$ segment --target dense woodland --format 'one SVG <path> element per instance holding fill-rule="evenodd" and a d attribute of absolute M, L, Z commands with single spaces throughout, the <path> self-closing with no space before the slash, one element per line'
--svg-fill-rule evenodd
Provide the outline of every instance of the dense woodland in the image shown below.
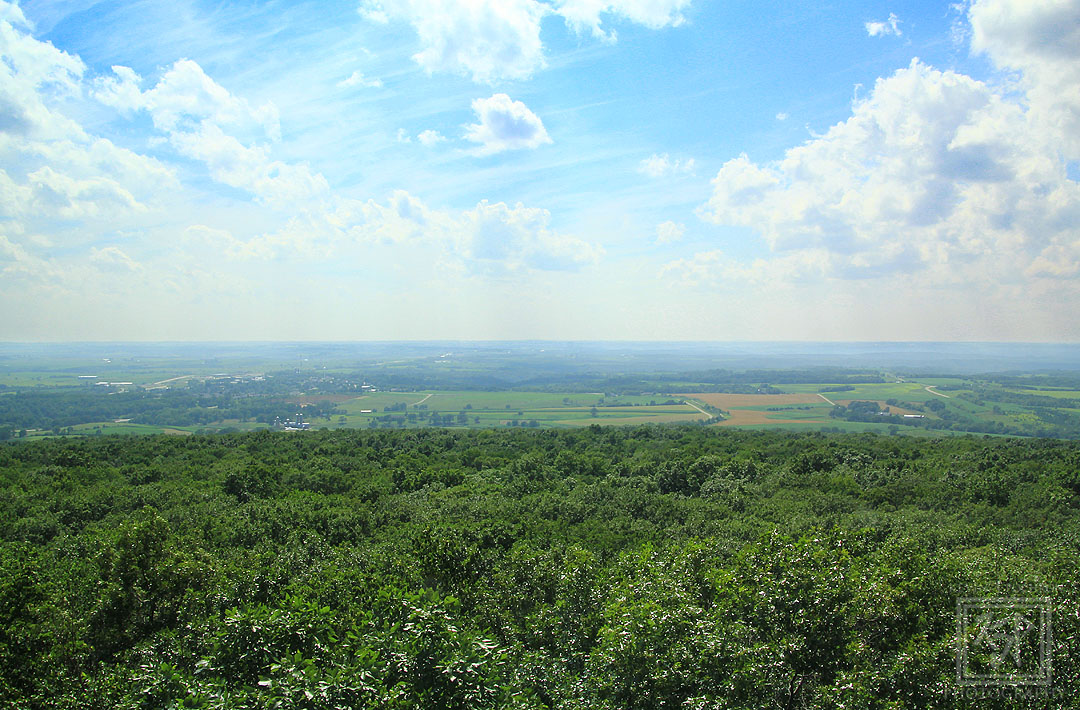
<path fill-rule="evenodd" d="M 960 437 L 947 439 L 722 431 L 693 427 L 593 428 L 578 430 L 473 430 L 351 431 L 41 440 L 0 444 L 0 695 L 6 708 L 474 708 L 855 708 L 1066 707 L 1080 691 L 1080 647 L 1077 584 L 1080 562 L 1080 446 L 1073 442 Z M 1054 599 L 1053 687 L 1034 697 L 958 698 L 954 656 L 958 596 L 1046 596 Z"/>

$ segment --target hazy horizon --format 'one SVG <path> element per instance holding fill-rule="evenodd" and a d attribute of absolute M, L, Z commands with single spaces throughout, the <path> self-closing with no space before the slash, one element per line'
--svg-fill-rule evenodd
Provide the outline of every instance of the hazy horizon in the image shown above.
<path fill-rule="evenodd" d="M 508 374 L 566 369 L 583 372 L 636 373 L 726 369 L 736 371 L 763 369 L 863 368 L 915 372 L 981 373 L 1011 371 L 1080 371 L 1080 344 L 1023 343 L 841 342 L 683 342 L 661 341 L 445 341 L 144 342 L 50 343 L 0 343 L 0 369 L 34 361 L 37 368 L 68 372 L 104 359 L 112 368 L 141 367 L 140 361 L 170 360 L 178 363 L 219 362 L 224 369 L 243 367 L 274 370 L 289 367 L 345 369 L 366 367 L 393 362 L 417 364 L 450 358 L 462 366 L 490 367 L 494 361 Z"/>
<path fill-rule="evenodd" d="M 1080 0 L 859 3 L 760 3 L 705 0 L 352 0 L 342 3 L 95 2 L 17 3 L 0 3 L 0 341 L 278 342 L 405 341 L 967 342 L 1080 342 Z"/>

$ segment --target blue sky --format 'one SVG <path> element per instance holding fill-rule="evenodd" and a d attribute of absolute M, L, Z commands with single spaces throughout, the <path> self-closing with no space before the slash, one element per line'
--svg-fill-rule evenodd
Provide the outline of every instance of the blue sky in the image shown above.
<path fill-rule="evenodd" d="M 408 0 L 329 2 L 0 2 L 0 338 L 10 340 L 352 339 L 1001 340 L 1075 341 L 1080 335 L 1080 185 L 1080 0 L 937 2 L 729 2 L 693 0 Z"/>

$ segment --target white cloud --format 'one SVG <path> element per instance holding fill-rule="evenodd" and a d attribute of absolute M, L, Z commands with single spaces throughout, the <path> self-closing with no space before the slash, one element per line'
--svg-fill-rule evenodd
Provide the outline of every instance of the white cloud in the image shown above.
<path fill-rule="evenodd" d="M 655 154 L 641 161 L 638 167 L 638 172 L 653 178 L 657 178 L 680 174 L 692 174 L 696 164 L 693 158 L 683 160 L 679 159 L 672 160 L 667 153 L 662 154 Z"/>
<path fill-rule="evenodd" d="M 1032 262 L 1026 271 L 1027 275 L 1071 279 L 1080 274 L 1080 239 L 1076 239 L 1070 242 L 1056 243 L 1049 246 Z"/>
<path fill-rule="evenodd" d="M 131 68 L 120 66 L 111 67 L 116 77 L 103 77 L 96 82 L 95 97 L 103 103 L 124 110 L 146 110 L 159 130 L 168 133 L 180 131 L 195 132 L 202 124 L 213 124 L 249 133 L 263 133 L 272 140 L 280 140 L 280 127 L 278 111 L 271 102 L 254 108 L 245 99 L 236 97 L 206 74 L 198 63 L 187 59 L 181 59 L 174 63 L 153 88 L 144 92 L 138 90 L 142 80 Z"/>
<path fill-rule="evenodd" d="M 890 13 L 889 17 L 883 21 L 873 21 L 865 23 L 865 28 L 869 36 L 873 37 L 880 36 L 901 36 L 902 32 L 899 28 L 900 20 L 894 13 Z"/>
<path fill-rule="evenodd" d="M 131 68 L 116 65 L 107 76 L 91 76 L 79 59 L 31 37 L 12 23 L 16 11 L 0 1 L 0 278 L 0 311 L 16 315 L 0 322 L 4 337 L 57 337 L 57 333 L 102 335 L 86 316 L 108 310 L 116 323 L 146 320 L 144 337 L 171 337 L 173 325 L 154 326 L 150 315 L 164 304 L 182 301 L 214 321 L 213 308 L 244 310 L 257 294 L 273 296 L 277 288 L 268 286 L 285 265 L 314 286 L 316 269 L 304 259 L 362 264 L 381 263 L 454 279 L 477 277 L 473 287 L 493 278 L 506 286 L 506 277 L 583 269 L 603 256 L 602 248 L 552 227 L 550 214 L 543 209 L 483 200 L 470 209 L 435 209 L 402 190 L 383 201 L 350 199 L 334 193 L 323 176 L 304 165 L 277 158 L 280 122 L 273 104 L 257 105 L 219 84 L 196 63 L 185 59 L 164 68 L 159 76 L 142 78 Z M 534 147 L 550 141 L 540 119 L 521 103 L 499 95 L 474 103 L 479 122 L 470 128 L 481 152 Z M 91 134 L 75 117 L 91 116 L 99 130 L 117 130 L 131 146 L 143 141 L 160 159 L 151 158 Z M 248 192 L 253 200 L 223 189 L 208 197 L 207 179 Z M 431 128 L 413 137 L 427 147 L 447 140 Z M 362 294 L 367 280 L 351 279 L 343 288 Z M 231 333 L 215 324 L 201 333 Z M 130 335 L 121 324 L 108 332 Z M 268 325 L 280 327 L 277 316 Z"/>
<path fill-rule="evenodd" d="M 100 269 L 111 271 L 122 271 L 133 272 L 140 271 L 142 267 L 117 246 L 108 246 L 100 249 L 91 247 L 90 261 Z"/>
<path fill-rule="evenodd" d="M 477 99 L 472 102 L 472 107 L 480 123 L 467 125 L 465 137 L 470 141 L 481 144 L 478 152 L 483 155 L 493 154 L 507 150 L 535 148 L 552 142 L 539 117 L 520 101 L 512 101 L 508 95 L 499 93 L 485 99 Z"/>
<path fill-rule="evenodd" d="M 692 257 L 672 261 L 660 268 L 659 277 L 665 280 L 675 279 L 680 285 L 690 287 L 715 287 L 722 286 L 745 287 L 764 286 L 772 289 L 794 287 L 805 281 L 818 280 L 829 273 L 831 256 L 824 250 L 818 249 L 766 259 L 758 258 L 743 262 L 728 257 L 721 249 L 695 253 Z"/>
<path fill-rule="evenodd" d="M 445 137 L 435 130 L 428 129 L 423 131 L 417 136 L 417 140 L 423 145 L 427 147 L 431 147 L 447 140 Z"/>
<path fill-rule="evenodd" d="M 396 131 L 395 138 L 396 142 L 401 143 L 411 143 L 412 141 L 411 137 L 407 133 L 404 128 L 400 128 Z"/>
<path fill-rule="evenodd" d="M 541 37 L 542 20 L 552 14 L 562 16 L 567 25 L 578 32 L 590 31 L 593 35 L 606 41 L 615 41 L 615 32 L 602 28 L 603 18 L 631 22 L 653 29 L 682 25 L 685 21 L 683 13 L 692 0 L 558 0 L 553 3 L 530 0 L 370 0 L 364 0 L 358 9 L 361 15 L 372 22 L 383 23 L 395 18 L 409 22 L 417 32 L 422 49 L 412 58 L 428 72 L 447 72 L 470 76 L 475 82 L 491 84 L 504 80 L 527 79 L 545 66 L 544 47 Z"/>
<path fill-rule="evenodd" d="M 197 63 L 184 59 L 176 62 L 150 90 L 140 91 L 141 78 L 130 68 L 113 66 L 114 77 L 100 78 L 95 85 L 95 97 L 101 102 L 124 111 L 144 110 L 148 112 L 156 128 L 167 136 L 170 144 L 179 154 L 205 163 L 212 179 L 255 195 L 263 204 L 287 207 L 299 201 L 323 198 L 330 188 L 324 177 L 302 164 L 292 164 L 271 159 L 269 144 L 259 141 L 266 138 L 272 142 L 280 139 L 280 121 L 276 107 L 269 103 L 256 108 L 244 99 L 233 95 L 207 75 Z"/>
<path fill-rule="evenodd" d="M 79 92 L 79 83 L 86 67 L 79 58 L 58 50 L 50 43 L 38 41 L 15 27 L 27 25 L 18 7 L 8 6 L 0 16 L 0 136 L 14 136 L 20 139 L 52 140 L 71 137 L 80 138 L 85 136 L 80 126 L 49 106 Z"/>
<path fill-rule="evenodd" d="M 785 112 L 778 112 L 775 117 L 777 121 L 785 121 L 789 118 L 789 114 Z"/>
<path fill-rule="evenodd" d="M 558 0 L 556 4 L 558 13 L 564 17 L 568 25 L 579 32 L 589 29 L 595 36 L 611 41 L 617 39 L 614 30 L 606 32 L 601 28 L 601 15 L 606 15 L 610 18 L 624 20 L 640 24 L 651 29 L 682 25 L 685 21 L 682 11 L 689 7 L 691 0 Z"/>
<path fill-rule="evenodd" d="M 353 72 L 350 76 L 338 83 L 337 86 L 347 88 L 357 87 L 366 88 L 382 88 L 383 82 L 377 78 L 372 79 L 365 77 L 361 71 L 358 70 Z"/>
<path fill-rule="evenodd" d="M 20 7 L 16 4 L 0 0 L 0 22 L 4 22 L 17 27 L 21 27 L 28 30 L 32 30 L 32 26 L 23 13 Z"/>
<path fill-rule="evenodd" d="M 80 219 L 98 217 L 116 218 L 124 213 L 145 210 L 130 192 L 114 179 L 98 176 L 82 179 L 76 179 L 67 174 L 59 173 L 47 165 L 28 175 L 28 185 L 31 189 L 33 208 L 36 212 L 66 219 Z"/>
<path fill-rule="evenodd" d="M 682 239 L 685 233 L 685 224 L 670 221 L 666 221 L 657 225 L 656 236 L 656 244 L 667 244 L 676 242 Z"/>
<path fill-rule="evenodd" d="M 603 252 L 597 247 L 573 237 L 552 232 L 548 227 L 550 215 L 547 210 L 525 207 L 520 203 L 512 208 L 503 203 L 490 204 L 483 200 L 476 208 L 463 214 L 454 227 L 453 234 L 460 254 L 485 270 L 495 269 L 513 271 L 524 269 L 557 270 L 573 269 L 598 260 Z"/>
<path fill-rule="evenodd" d="M 267 250 L 265 243 L 257 240 L 246 242 L 236 238 L 230 231 L 202 224 L 195 224 L 186 228 L 183 232 L 185 251 L 189 253 L 197 253 L 201 249 L 207 250 L 211 259 L 217 260 L 223 255 L 229 258 L 239 260 L 257 258 L 267 258 L 273 254 Z"/>
<path fill-rule="evenodd" d="M 82 99 L 85 67 L 82 61 L 30 36 L 23 28 L 29 28 L 16 7 L 8 5 L 0 6 L 0 164 L 0 227 L 9 234 L 50 235 L 59 243 L 86 238 L 83 233 L 94 224 L 106 224 L 115 230 L 135 216 L 147 212 L 160 191 L 176 186 L 172 173 L 157 161 L 120 148 L 107 140 L 88 135 L 84 128 L 65 114 L 65 110 Z"/>
<path fill-rule="evenodd" d="M 973 51 L 986 54 L 1001 68 L 1021 71 L 1020 85 L 1024 91 L 1035 129 L 1055 137 L 1067 158 L 1080 159 L 1080 3 L 1075 0 L 1046 0 L 1039 2 L 1024 0 L 977 0 L 970 5 L 971 43 Z"/>
<path fill-rule="evenodd" d="M 550 11 L 548 6 L 535 0 L 387 0 L 383 3 L 365 2 L 361 10 L 362 15 L 377 22 L 393 18 L 408 21 L 418 33 L 422 49 L 412 58 L 428 72 L 448 72 L 470 76 L 475 82 L 490 83 L 507 79 L 525 79 L 544 66 L 543 47 L 540 37 L 541 19 Z"/>
<path fill-rule="evenodd" d="M 828 254 L 817 262 L 830 276 L 854 278 L 923 272 L 934 276 L 939 284 L 959 284 L 972 277 L 989 284 L 1023 278 L 1024 269 L 1042 254 L 1045 260 L 1058 253 L 1044 250 L 1076 239 L 1080 202 L 1080 187 L 1066 179 L 1054 137 L 1031 129 L 1032 114 L 986 84 L 957 73 L 937 71 L 915 60 L 910 66 L 878 81 L 868 98 L 855 102 L 852 117 L 788 153 L 775 165 L 759 166 L 743 155 L 726 163 L 713 180 L 713 196 L 699 214 L 711 223 L 747 226 L 761 233 L 772 250 L 785 255 Z"/>
<path fill-rule="evenodd" d="M 129 67 L 114 64 L 111 68 L 115 76 L 108 76 L 97 78 L 93 96 L 103 103 L 118 109 L 125 114 L 129 114 L 144 107 L 145 103 L 140 87 L 141 79 L 135 71 Z"/>
<path fill-rule="evenodd" d="M 406 249 L 411 243 L 439 250 L 443 267 L 456 272 L 494 276 L 529 271 L 557 271 L 574 270 L 596 262 L 604 255 L 601 247 L 550 229 L 550 214 L 547 210 L 482 201 L 474 209 L 462 211 L 433 209 L 411 194 L 398 189 L 386 202 L 342 200 L 331 210 L 318 212 L 310 211 L 294 217 L 283 229 L 257 237 L 247 242 L 234 243 L 214 232 L 210 233 L 216 240 L 225 242 L 231 255 L 254 255 L 270 258 L 286 251 L 320 257 L 340 252 L 355 244 L 394 244 Z"/>
<path fill-rule="evenodd" d="M 389 21 L 389 17 L 377 0 L 364 0 L 360 5 L 358 9 L 359 14 L 366 20 L 379 24 L 387 24 Z"/>
<path fill-rule="evenodd" d="M 0 232 L 0 273 L 6 280 L 17 279 L 34 282 L 41 284 L 55 283 L 61 275 L 58 269 L 54 268 L 49 262 L 35 255 L 23 245 Z M 0 288 L 0 296 L 5 291 Z"/>

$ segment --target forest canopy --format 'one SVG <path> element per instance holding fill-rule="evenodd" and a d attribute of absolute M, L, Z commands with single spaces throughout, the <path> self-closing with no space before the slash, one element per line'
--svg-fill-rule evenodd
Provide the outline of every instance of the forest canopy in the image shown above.
<path fill-rule="evenodd" d="M 0 445 L 0 697 L 27 708 L 516 707 L 522 708 L 963 707 L 956 683 L 956 604 L 959 597 L 1050 597 L 1054 606 L 1053 693 L 1078 691 L 1076 580 L 1080 571 L 1080 446 L 1072 442 L 961 437 L 930 441 L 904 437 L 720 431 L 694 427 L 592 428 L 577 429 L 347 431 L 41 440 Z M 1028 707 L 1020 697 L 995 701 L 995 707 Z"/>

